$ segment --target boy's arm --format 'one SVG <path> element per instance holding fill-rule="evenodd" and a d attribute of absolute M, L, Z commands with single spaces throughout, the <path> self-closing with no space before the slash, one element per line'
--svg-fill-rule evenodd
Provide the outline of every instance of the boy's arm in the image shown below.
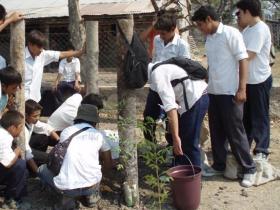
<path fill-rule="evenodd" d="M 14 165 L 17 160 L 21 157 L 22 153 L 21 149 L 18 147 L 16 149 L 15 147 L 14 154 L 15 152 L 15 157 L 14 158 L 10 163 L 10 164 L 5 167 L 8 168 L 9 168 Z"/>
<path fill-rule="evenodd" d="M 20 13 L 18 12 L 14 12 L 12 13 L 6 17 L 4 23 L 0 25 L 0 32 L 7 26 L 11 23 L 18 21 L 22 19 L 23 19 L 23 15 Z"/>
<path fill-rule="evenodd" d="M 248 61 L 247 59 L 243 59 L 239 61 L 239 86 L 235 96 L 235 101 L 238 103 L 242 103 L 246 101 L 246 86 L 248 75 Z"/>
<path fill-rule="evenodd" d="M 53 130 L 50 134 L 51 138 L 57 141 L 59 141 L 60 138 L 59 135 L 54 131 Z"/>
<path fill-rule="evenodd" d="M 80 73 L 75 73 L 75 84 L 74 88 L 76 91 L 80 91 L 80 84 L 81 78 L 80 77 Z"/>
<path fill-rule="evenodd" d="M 82 49 L 73 51 L 74 50 L 65 51 L 61 51 L 60 54 L 59 59 L 61 59 L 71 57 L 79 57 L 83 54 L 85 53 L 85 45 Z"/>
<path fill-rule="evenodd" d="M 56 91 L 58 86 L 60 80 L 62 76 L 61 72 L 60 74 L 59 72 L 55 81 L 54 88 Z"/>
<path fill-rule="evenodd" d="M 175 154 L 178 155 L 183 155 L 183 153 L 181 145 L 181 140 L 179 136 L 179 131 L 178 118 L 178 114 L 176 109 L 173 109 L 167 112 L 168 120 L 169 127 L 171 131 L 173 142 L 173 149 Z"/>

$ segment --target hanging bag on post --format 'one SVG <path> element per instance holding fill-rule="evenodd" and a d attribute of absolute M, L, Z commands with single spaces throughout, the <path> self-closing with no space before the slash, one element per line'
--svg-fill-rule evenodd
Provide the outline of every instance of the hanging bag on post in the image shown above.
<path fill-rule="evenodd" d="M 48 158 L 48 162 L 47 165 L 48 169 L 54 173 L 54 175 L 58 175 L 62 165 L 63 161 L 64 158 L 67 151 L 67 149 L 73 138 L 82 132 L 90 128 L 91 127 L 83 127 L 85 128 L 81 129 L 73 134 L 66 140 L 62 142 L 57 143 L 54 147 L 49 154 Z"/>
<path fill-rule="evenodd" d="M 123 70 L 124 72 L 125 84 L 127 88 L 132 89 L 142 88 L 146 83 L 148 79 L 148 73 L 147 68 L 148 70 L 149 57 L 147 51 L 147 50 L 142 42 L 138 36 L 134 31 L 133 35 L 132 40 L 130 45 L 127 39 L 118 22 L 118 21 L 115 22 L 128 50 L 125 57 Z"/>

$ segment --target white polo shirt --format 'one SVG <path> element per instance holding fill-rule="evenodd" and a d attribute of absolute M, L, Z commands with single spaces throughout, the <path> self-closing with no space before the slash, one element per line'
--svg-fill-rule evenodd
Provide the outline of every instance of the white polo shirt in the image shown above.
<path fill-rule="evenodd" d="M 271 74 L 271 68 L 269 64 L 270 55 L 271 41 L 271 35 L 269 27 L 262 21 L 257 22 L 255 25 L 250 27 L 250 26 L 246 27 L 242 32 L 242 33 L 247 50 L 256 53 L 256 57 L 252 60 L 249 61 L 249 71 L 248 84 L 256 84 L 264 82 Z"/>
<path fill-rule="evenodd" d="M 0 162 L 3 166 L 7 167 L 12 161 L 15 157 L 16 155 L 12 149 L 11 147 L 12 147 L 13 138 L 7 130 L 2 127 L 0 127 Z"/>
<path fill-rule="evenodd" d="M 188 58 L 190 58 L 190 49 L 188 43 L 181 38 L 180 37 L 178 34 L 175 34 L 173 40 L 166 45 L 164 45 L 164 41 L 160 38 L 160 35 L 155 36 L 154 39 L 154 52 L 152 61 L 153 63 L 167 60 L 173 57 L 177 57 L 182 56 Z"/>
<path fill-rule="evenodd" d="M 43 50 L 40 55 L 35 57 L 35 59 L 32 57 L 27 47 L 26 46 L 25 51 L 25 75 L 24 79 L 25 91 L 25 100 L 32 99 L 37 102 L 39 102 L 41 98 L 41 86 L 44 66 L 47 65 L 52 62 L 57 61 L 59 60 L 60 52 L 58 51 Z"/>
<path fill-rule="evenodd" d="M 55 131 L 61 131 L 71 125 L 73 125 L 73 121 L 77 114 L 78 108 L 80 105 L 82 100 L 82 96 L 78 93 L 71 95 L 60 107 L 58 107 L 48 119 L 47 123 L 52 127 L 53 127 Z"/>
<path fill-rule="evenodd" d="M 209 71 L 208 89 L 208 93 L 212 94 L 221 95 L 235 95 L 237 91 L 239 83 L 239 61 L 249 57 L 248 56 L 244 42 L 241 33 L 237 29 L 230 26 L 224 25 L 220 22 L 216 33 L 207 36 L 205 47 L 208 61 Z"/>
<path fill-rule="evenodd" d="M 68 62 L 66 58 L 60 61 L 59 66 L 59 73 L 63 75 L 62 81 L 70 82 L 75 81 L 75 77 L 76 73 L 80 73 L 80 62 L 78 58 L 73 57 L 72 61 L 70 62 Z"/>
<path fill-rule="evenodd" d="M 160 65 L 151 73 L 152 64 L 150 64 L 148 69 L 149 73 L 148 72 L 150 83 L 150 88 L 158 93 L 162 101 L 163 105 L 163 109 L 167 112 L 173 109 L 177 109 L 179 114 L 181 115 L 186 111 L 183 90 L 183 85 L 179 83 L 173 88 L 170 82 L 175 79 L 179 79 L 188 75 L 185 70 L 175 65 L 171 64 Z M 184 81 L 186 90 L 187 100 L 189 109 L 198 101 L 203 94 L 207 87 L 207 83 L 203 80 L 196 80 L 196 81 L 188 79 Z"/>
<path fill-rule="evenodd" d="M 101 166 L 99 162 L 99 150 L 104 152 L 110 150 L 110 146 L 106 142 L 104 136 L 97 130 L 90 125 L 86 123 L 82 123 L 80 124 L 76 124 L 72 126 L 65 129 L 61 134 L 60 138 L 60 142 L 64 141 L 71 135 L 81 129 L 85 127 L 91 127 L 91 128 L 79 134 L 73 138 L 68 148 L 65 156 L 63 162 L 61 169 L 59 173 L 53 180 L 56 187 L 61 190 L 67 190 L 80 188 L 89 187 L 100 182 L 102 177 Z"/>

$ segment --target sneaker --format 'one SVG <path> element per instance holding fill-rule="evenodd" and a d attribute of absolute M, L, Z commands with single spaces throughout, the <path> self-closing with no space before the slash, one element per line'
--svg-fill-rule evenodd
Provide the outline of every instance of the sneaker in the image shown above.
<path fill-rule="evenodd" d="M 215 168 L 210 167 L 208 168 L 204 168 L 202 171 L 202 175 L 203 177 L 207 177 L 216 176 L 223 175 L 224 171 L 220 171 L 213 169 Z"/>
<path fill-rule="evenodd" d="M 254 185 L 256 176 L 256 172 L 253 174 L 244 174 L 243 179 L 241 183 L 241 186 L 249 188 L 250 187 Z"/>
<path fill-rule="evenodd" d="M 254 155 L 253 160 L 256 161 L 267 161 L 267 155 L 263 153 L 256 153 L 256 155 Z"/>
<path fill-rule="evenodd" d="M 4 202 L 1 207 L 3 209 L 17 209 L 18 207 L 18 202 L 13 199 L 7 199 L 9 200 L 5 199 Z"/>

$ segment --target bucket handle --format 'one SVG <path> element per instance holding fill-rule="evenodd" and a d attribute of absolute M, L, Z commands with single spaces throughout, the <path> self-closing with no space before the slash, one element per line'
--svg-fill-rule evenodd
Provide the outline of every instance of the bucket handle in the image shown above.
<path fill-rule="evenodd" d="M 193 176 L 195 176 L 195 170 L 193 165 L 191 161 L 188 156 L 184 153 L 183 153 L 182 157 L 183 156 L 187 159 L 191 166 L 193 172 Z M 175 165 L 175 160 L 174 162 L 174 167 Z"/>

